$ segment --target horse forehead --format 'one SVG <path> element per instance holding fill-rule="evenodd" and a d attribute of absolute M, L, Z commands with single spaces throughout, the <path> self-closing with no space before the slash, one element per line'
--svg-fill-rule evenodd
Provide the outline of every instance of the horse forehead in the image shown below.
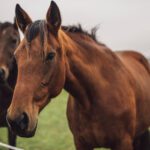
<path fill-rule="evenodd" d="M 2 31 L 2 33 L 3 35 L 12 33 L 13 31 L 13 33 L 17 31 L 12 27 L 6 27 L 8 28 L 4 28 Z"/>
<path fill-rule="evenodd" d="M 14 53 L 15 58 L 18 59 L 21 57 L 21 58 L 25 56 L 25 58 L 26 58 L 32 54 L 34 53 L 35 54 L 39 51 L 41 51 L 41 46 L 39 41 L 38 38 L 37 38 L 33 40 L 31 40 L 33 41 L 29 43 L 25 37 L 24 38 L 23 40 L 22 40 L 17 48 Z"/>
<path fill-rule="evenodd" d="M 8 37 L 13 37 L 17 39 L 21 39 L 20 38 L 19 32 L 11 27 L 7 28 L 3 30 L 2 31 L 0 35 L 1 39 L 4 39 Z"/>

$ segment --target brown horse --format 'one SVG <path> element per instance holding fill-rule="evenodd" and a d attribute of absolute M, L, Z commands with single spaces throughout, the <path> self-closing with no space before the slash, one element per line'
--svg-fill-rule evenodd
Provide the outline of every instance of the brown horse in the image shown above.
<path fill-rule="evenodd" d="M 77 150 L 92 150 L 97 147 L 107 147 L 113 150 L 133 150 L 133 143 L 136 138 L 144 133 L 148 128 L 150 124 L 150 68 L 148 62 L 145 57 L 138 53 L 133 51 L 113 52 L 105 45 L 97 42 L 93 36 L 85 32 L 83 32 L 81 28 L 73 27 L 61 27 L 61 16 L 58 6 L 52 1 L 47 13 L 46 20 L 32 22 L 30 18 L 24 10 L 18 5 L 16 7 L 16 12 L 17 24 L 24 34 L 24 38 L 16 50 L 15 55 L 18 67 L 18 77 L 12 101 L 8 110 L 7 121 L 12 130 L 20 136 L 26 137 L 30 137 L 34 135 L 36 130 L 39 112 L 50 102 L 50 98 L 56 97 L 60 93 L 63 88 L 70 93 L 67 110 L 67 114 L 69 125 L 74 137 L 75 146 Z"/>
<path fill-rule="evenodd" d="M 14 88 L 16 82 L 17 76 L 17 67 L 14 56 L 14 52 L 16 48 L 19 44 L 20 38 L 17 26 L 14 22 L 14 24 L 7 22 L 3 23 L 0 23 L 0 127 L 7 127 L 6 118 L 7 109 L 9 106 L 11 102 Z M 16 135 L 14 134 L 9 130 L 8 131 L 9 144 L 15 146 L 16 144 Z"/>

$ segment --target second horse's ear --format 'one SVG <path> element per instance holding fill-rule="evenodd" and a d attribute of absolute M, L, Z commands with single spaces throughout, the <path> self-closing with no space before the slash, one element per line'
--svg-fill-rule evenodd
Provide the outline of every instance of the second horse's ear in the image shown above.
<path fill-rule="evenodd" d="M 47 12 L 46 19 L 48 27 L 55 33 L 57 34 L 58 31 L 61 25 L 61 17 L 59 9 L 57 5 L 54 1 L 52 1 L 49 8 Z"/>
<path fill-rule="evenodd" d="M 16 30 L 18 30 L 18 27 L 16 17 L 14 17 L 14 21 L 13 25 Z"/>
<path fill-rule="evenodd" d="M 19 4 L 17 4 L 16 7 L 15 11 L 16 15 L 15 19 L 17 24 L 17 25 L 24 34 L 25 31 L 27 26 L 32 23 L 32 20 L 31 19 L 25 11 L 21 8 Z"/>

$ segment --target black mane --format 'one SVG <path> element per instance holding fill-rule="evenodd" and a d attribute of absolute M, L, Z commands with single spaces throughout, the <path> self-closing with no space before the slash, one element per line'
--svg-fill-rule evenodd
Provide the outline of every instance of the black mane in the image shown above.
<path fill-rule="evenodd" d="M 40 35 L 41 42 L 43 45 L 44 41 L 44 32 L 46 25 L 44 20 L 40 20 L 36 21 L 34 23 L 30 24 L 27 30 L 26 35 L 27 41 L 30 43 L 39 33 Z M 71 26 L 63 26 L 61 27 L 63 31 L 67 32 L 76 33 L 80 33 L 85 35 L 91 38 L 96 42 L 101 45 L 104 45 L 101 43 L 99 43 L 96 37 L 96 32 L 98 28 L 96 27 L 94 27 L 91 31 L 91 33 L 87 32 L 88 31 L 83 30 L 82 26 L 80 24 L 76 26 L 75 25 Z"/>
<path fill-rule="evenodd" d="M 90 37 L 91 38 L 98 43 L 97 36 L 96 38 L 96 33 L 98 29 L 98 27 L 97 26 L 91 29 L 91 33 L 90 33 L 82 28 L 81 24 L 77 24 L 79 25 L 66 26 L 62 26 L 62 29 L 65 31 L 75 33 L 80 33 Z"/>

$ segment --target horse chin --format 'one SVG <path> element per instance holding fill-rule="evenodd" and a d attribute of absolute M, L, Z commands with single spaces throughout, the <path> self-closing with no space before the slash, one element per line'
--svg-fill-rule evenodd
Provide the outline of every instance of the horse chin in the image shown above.
<path fill-rule="evenodd" d="M 36 131 L 36 128 L 34 131 L 30 132 L 26 132 L 20 133 L 22 132 L 16 134 L 19 135 L 17 136 L 29 138 L 34 136 Z"/>

